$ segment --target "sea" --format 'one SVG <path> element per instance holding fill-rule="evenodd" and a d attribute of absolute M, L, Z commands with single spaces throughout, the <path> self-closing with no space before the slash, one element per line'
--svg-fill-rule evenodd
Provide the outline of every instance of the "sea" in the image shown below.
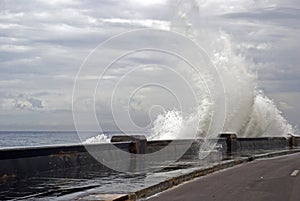
<path fill-rule="evenodd" d="M 80 144 L 87 143 L 101 143 L 109 142 L 111 136 L 116 134 L 120 134 L 123 132 L 115 131 L 108 131 L 100 133 L 95 131 L 90 131 L 80 132 L 80 137 L 78 136 L 77 131 L 0 131 L 0 149 L 10 148 L 23 147 L 51 146 L 60 145 Z"/>

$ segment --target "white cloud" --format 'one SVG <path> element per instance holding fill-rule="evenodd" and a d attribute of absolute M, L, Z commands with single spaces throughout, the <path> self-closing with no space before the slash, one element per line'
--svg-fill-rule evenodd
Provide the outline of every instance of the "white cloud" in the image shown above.
<path fill-rule="evenodd" d="M 9 111 L 15 115 L 19 115 L 13 106 L 18 94 L 25 94 L 23 99 L 19 99 L 16 104 L 19 109 L 28 108 L 53 114 L 52 119 L 60 119 L 57 111 L 65 110 L 61 116 L 71 118 L 65 124 L 72 123 L 70 112 L 73 81 L 79 67 L 90 51 L 100 43 L 111 37 L 122 32 L 142 28 L 154 28 L 168 30 L 174 25 L 181 29 L 188 29 L 190 24 L 196 24 L 201 31 L 209 33 L 223 31 L 230 35 L 238 54 L 244 55 L 255 63 L 260 81 L 259 87 L 266 88 L 267 92 L 284 92 L 289 93 L 298 92 L 300 75 L 299 64 L 299 34 L 299 12 L 300 4 L 298 0 L 279 0 L 249 1 L 231 0 L 227 1 L 217 0 L 180 1 L 180 5 L 174 1 L 139 1 L 135 0 L 125 1 L 92 1 L 50 0 L 24 1 L 13 0 L 0 2 L 5 9 L 0 12 L 0 27 L 1 31 L 0 42 L 0 82 L 1 86 L 0 93 L 9 94 L 15 93 L 15 96 L 1 96 L 0 100 L 8 115 Z M 126 71 L 125 67 L 113 68 L 105 78 L 108 84 L 112 82 Z M 299 106 L 291 104 L 289 100 L 282 100 L 278 104 L 283 110 L 291 112 L 291 107 L 296 111 L 300 112 Z M 99 75 L 88 75 L 80 79 L 97 80 Z M 154 67 L 142 68 L 147 73 L 155 72 Z M 41 91 L 45 91 L 49 94 L 39 97 L 33 95 Z M 176 23 L 184 18 L 186 19 L 187 24 Z M 32 119 L 40 115 L 31 111 Z M 146 78 L 139 74 L 135 76 L 142 80 Z M 158 75 L 156 79 L 161 80 L 166 78 Z M 281 100 L 282 96 L 274 96 L 274 99 Z M 205 45 L 211 41 L 200 41 Z M 11 125 L 17 123 L 11 118 Z M 192 11 L 181 16 L 184 11 Z M 103 102 L 101 106 L 107 106 Z M 47 119 L 46 115 L 43 119 Z"/>
<path fill-rule="evenodd" d="M 44 0 L 38 0 L 38 1 L 43 3 L 47 5 L 56 6 L 67 6 L 74 5 L 78 5 L 80 1 L 76 0 L 54 0 L 50 1 Z"/>
<path fill-rule="evenodd" d="M 102 22 L 106 22 L 120 24 L 138 25 L 143 27 L 152 28 L 160 29 L 165 30 L 169 30 L 170 28 L 170 22 L 158 20 L 146 19 L 127 19 L 113 18 L 109 18 L 107 19 L 101 19 Z"/>
<path fill-rule="evenodd" d="M 33 48 L 29 46 L 19 45 L 13 45 L 7 44 L 5 45 L 0 45 L 0 52 L 25 52 L 32 49 Z"/>

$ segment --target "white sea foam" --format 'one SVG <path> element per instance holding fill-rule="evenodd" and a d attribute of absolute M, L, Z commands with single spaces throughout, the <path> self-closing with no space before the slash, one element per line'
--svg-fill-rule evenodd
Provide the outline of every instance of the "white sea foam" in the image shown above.
<path fill-rule="evenodd" d="M 106 135 L 104 134 L 101 134 L 94 136 L 87 139 L 82 143 L 85 144 L 91 144 L 104 143 L 108 143 L 110 142 L 110 138 Z"/>

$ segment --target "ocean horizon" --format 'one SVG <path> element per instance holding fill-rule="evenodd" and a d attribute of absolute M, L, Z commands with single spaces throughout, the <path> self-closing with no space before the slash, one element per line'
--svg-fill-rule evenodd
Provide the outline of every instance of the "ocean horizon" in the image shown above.
<path fill-rule="evenodd" d="M 110 139 L 110 135 L 111 136 L 115 134 L 121 134 L 121 131 L 105 131 L 101 132 L 97 131 L 86 131 L 80 132 L 80 138 L 76 131 L 23 131 L 17 130 L 19 131 L 0 131 L 0 149 L 7 148 L 25 147 L 46 146 L 57 145 L 80 144 L 87 142 L 93 143 L 100 142 L 104 142 L 103 137 L 105 137 L 106 141 Z"/>

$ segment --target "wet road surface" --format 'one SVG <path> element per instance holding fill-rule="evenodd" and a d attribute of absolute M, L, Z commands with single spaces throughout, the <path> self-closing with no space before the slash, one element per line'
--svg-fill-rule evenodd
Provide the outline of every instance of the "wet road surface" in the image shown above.
<path fill-rule="evenodd" d="M 167 200 L 171 201 L 181 201 L 185 200 L 190 201 L 257 201 L 264 201 L 268 200 L 277 201 L 300 201 L 300 153 L 290 155 L 278 157 L 270 159 L 264 159 L 256 160 L 252 162 L 243 164 L 205 176 L 183 184 L 161 193 L 146 200 L 149 201 L 163 201 Z"/>

